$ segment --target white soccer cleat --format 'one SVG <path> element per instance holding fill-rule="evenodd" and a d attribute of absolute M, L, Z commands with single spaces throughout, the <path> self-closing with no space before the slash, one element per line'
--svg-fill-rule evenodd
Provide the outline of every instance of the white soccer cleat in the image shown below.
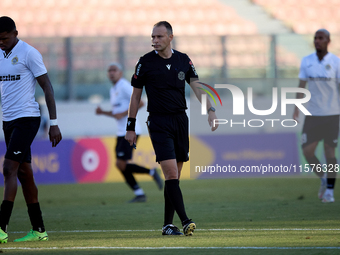
<path fill-rule="evenodd" d="M 322 201 L 322 203 L 331 203 L 335 201 L 333 194 L 330 194 L 332 193 L 326 191 L 323 196 Z"/>

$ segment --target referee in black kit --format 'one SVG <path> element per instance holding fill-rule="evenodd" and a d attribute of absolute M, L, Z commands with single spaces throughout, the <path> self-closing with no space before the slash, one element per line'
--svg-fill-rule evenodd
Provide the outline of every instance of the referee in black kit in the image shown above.
<path fill-rule="evenodd" d="M 201 98 L 202 90 L 197 88 L 202 87 L 198 82 L 198 77 L 195 68 L 190 59 L 187 55 L 172 49 L 170 44 L 173 38 L 172 26 L 167 21 L 161 21 L 154 25 L 152 33 L 152 44 L 154 50 L 141 57 L 137 63 L 135 73 L 132 78 L 133 91 L 130 103 L 128 117 L 126 139 L 131 146 L 136 143 L 136 134 L 134 129 L 139 103 L 144 85 L 148 99 L 148 104 L 147 108 L 149 115 L 147 123 L 151 140 L 156 154 L 156 161 L 160 163 L 165 179 L 164 197 L 165 203 L 164 224 L 162 230 L 162 235 L 183 235 L 177 227 L 172 224 L 175 210 L 178 215 L 183 225 L 183 231 L 185 235 L 191 235 L 196 227 L 195 223 L 187 216 L 184 205 L 182 194 L 179 185 L 179 180 L 183 162 L 189 161 L 189 141 L 188 118 L 186 114 L 185 81 L 189 83 L 199 101 Z M 216 130 L 218 126 L 212 126 L 213 120 L 217 118 L 215 114 L 215 109 L 211 107 L 211 103 L 207 100 L 208 121 L 212 131 Z"/>

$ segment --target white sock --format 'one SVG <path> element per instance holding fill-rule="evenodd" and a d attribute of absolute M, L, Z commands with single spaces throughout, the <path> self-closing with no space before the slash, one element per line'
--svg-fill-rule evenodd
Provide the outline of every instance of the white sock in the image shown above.
<path fill-rule="evenodd" d="M 137 196 L 144 195 L 145 194 L 143 190 L 144 189 L 139 188 L 135 190 L 134 189 L 134 194 Z"/>

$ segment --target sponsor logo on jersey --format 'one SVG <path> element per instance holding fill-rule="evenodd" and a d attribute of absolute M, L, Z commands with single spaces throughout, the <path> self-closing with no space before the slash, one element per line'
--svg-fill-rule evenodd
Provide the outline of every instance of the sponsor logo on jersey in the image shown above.
<path fill-rule="evenodd" d="M 309 80 L 312 81 L 330 81 L 333 79 L 330 77 L 309 77 Z"/>
<path fill-rule="evenodd" d="M 191 60 L 190 59 L 189 64 L 190 64 L 195 75 L 197 75 L 197 73 L 193 64 Z"/>
<path fill-rule="evenodd" d="M 139 63 L 136 69 L 136 73 L 135 73 L 138 77 L 140 70 L 140 69 L 142 65 L 143 64 Z"/>
<path fill-rule="evenodd" d="M 11 60 L 12 65 L 16 65 L 18 62 L 19 61 L 17 56 L 15 57 Z"/>
<path fill-rule="evenodd" d="M 12 75 L 8 74 L 7 76 L 0 76 L 0 81 L 15 81 L 20 80 L 20 75 Z"/>
<path fill-rule="evenodd" d="M 178 77 L 180 80 L 184 80 L 185 78 L 185 73 L 182 71 L 181 70 L 178 74 Z"/>

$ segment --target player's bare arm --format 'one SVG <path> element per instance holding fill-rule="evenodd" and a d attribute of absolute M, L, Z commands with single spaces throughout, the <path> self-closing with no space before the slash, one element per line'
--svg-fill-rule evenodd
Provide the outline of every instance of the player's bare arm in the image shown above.
<path fill-rule="evenodd" d="M 297 121 L 298 123 L 299 114 L 299 110 L 297 106 L 296 105 L 294 111 L 293 115 L 293 119 Z M 299 88 L 304 88 L 306 87 L 307 81 L 301 80 L 299 80 Z M 297 99 L 305 97 L 304 96 L 304 94 L 302 93 L 297 93 L 296 97 Z"/>
<path fill-rule="evenodd" d="M 142 89 L 133 87 L 133 91 L 131 96 L 130 103 L 128 113 L 128 118 L 136 118 L 138 110 L 140 107 L 141 97 L 142 93 Z M 127 131 L 125 137 L 125 139 L 129 142 L 131 146 L 136 143 L 136 132 L 134 131 Z"/>
<path fill-rule="evenodd" d="M 106 116 L 115 118 L 115 119 L 119 120 L 123 118 L 128 115 L 128 110 L 121 113 L 113 114 L 112 111 L 104 111 L 99 105 L 96 109 L 96 114 L 99 115 L 104 115 Z M 144 103 L 141 99 L 139 105 L 138 109 L 144 106 Z"/>
<path fill-rule="evenodd" d="M 106 111 L 102 110 L 102 109 L 99 105 L 96 109 L 96 114 L 99 115 L 104 115 L 110 117 L 112 117 L 118 120 L 122 118 L 128 114 L 128 111 L 125 111 L 121 113 L 115 114 L 112 113 L 112 111 Z"/>
<path fill-rule="evenodd" d="M 36 78 L 38 83 L 44 92 L 47 106 L 49 113 L 50 120 L 56 120 L 57 118 L 56 107 L 53 88 L 47 73 Z M 50 125 L 49 133 L 49 137 L 52 144 L 52 147 L 56 147 L 58 143 L 62 140 L 62 136 L 59 128 L 58 125 Z"/>
<path fill-rule="evenodd" d="M 218 128 L 218 124 L 215 124 L 215 126 L 213 126 L 213 120 L 216 119 L 217 119 L 217 117 L 214 111 L 208 111 L 212 106 L 210 101 L 207 97 L 207 102 L 208 120 L 209 126 L 210 126 L 212 131 L 214 131 Z M 206 94 L 202 89 L 198 89 L 203 87 L 201 85 L 198 80 L 190 82 L 190 85 L 200 103 L 201 103 L 201 96 L 202 94 Z"/>

